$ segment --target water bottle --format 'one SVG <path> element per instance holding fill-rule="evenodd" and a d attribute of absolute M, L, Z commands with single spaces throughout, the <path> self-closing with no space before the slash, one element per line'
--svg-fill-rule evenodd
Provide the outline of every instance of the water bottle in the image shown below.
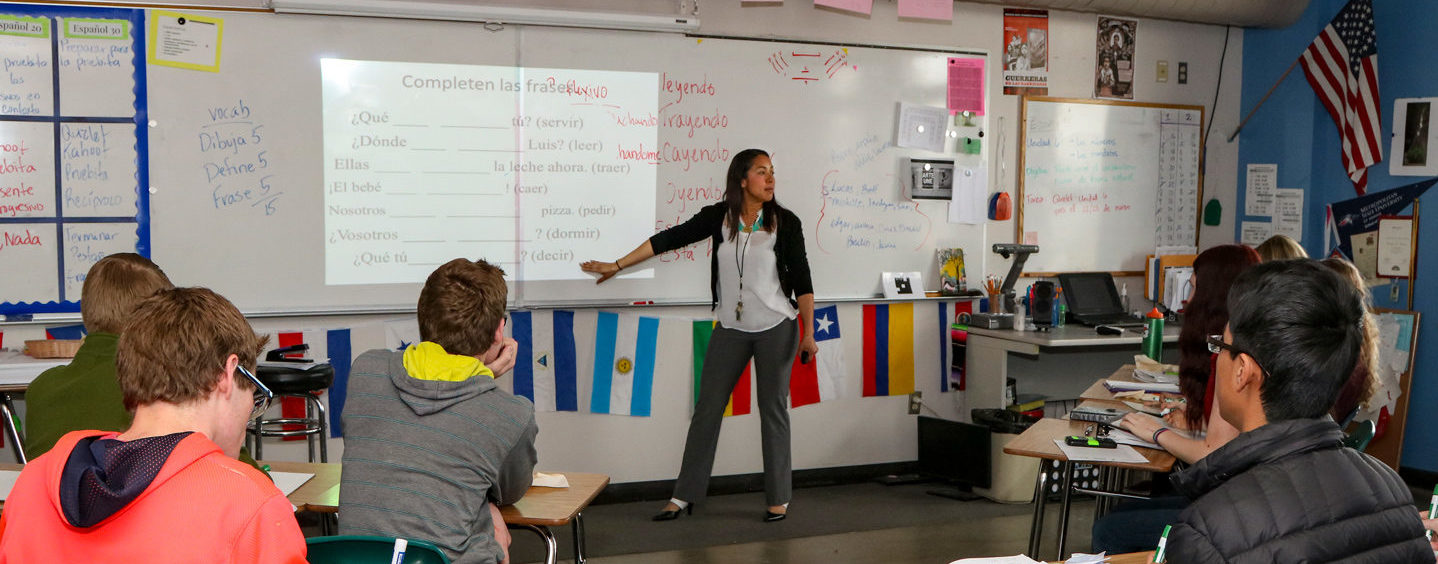
<path fill-rule="evenodd" d="M 1142 343 L 1142 353 L 1155 361 L 1162 362 L 1161 357 L 1163 344 L 1164 316 L 1155 306 L 1146 316 L 1146 328 Z"/>

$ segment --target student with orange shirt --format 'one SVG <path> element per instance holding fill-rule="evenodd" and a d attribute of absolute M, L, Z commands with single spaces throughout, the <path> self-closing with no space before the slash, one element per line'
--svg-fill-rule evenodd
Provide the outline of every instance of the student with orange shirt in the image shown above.
<path fill-rule="evenodd" d="M 125 407 L 135 414 L 127 431 L 74 431 L 61 437 L 55 447 L 26 466 L 6 502 L 0 521 L 0 562 L 122 562 L 139 557 L 148 562 L 227 562 L 304 563 L 307 549 L 287 499 L 262 472 L 236 460 L 250 416 L 266 408 L 272 395 L 251 373 L 265 340 L 257 336 L 231 302 L 205 288 L 166 289 L 141 303 L 119 338 L 116 360 L 117 376 Z"/>

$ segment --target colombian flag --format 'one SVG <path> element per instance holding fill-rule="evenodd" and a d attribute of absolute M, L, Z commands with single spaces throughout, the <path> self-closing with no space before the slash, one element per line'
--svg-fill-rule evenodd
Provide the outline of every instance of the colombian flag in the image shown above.
<path fill-rule="evenodd" d="M 907 395 L 915 390 L 914 369 L 913 303 L 895 303 L 891 304 L 869 304 L 863 306 L 864 347 L 863 352 L 863 396 Z"/>
<path fill-rule="evenodd" d="M 699 395 L 701 375 L 710 339 L 717 322 L 713 320 L 695 320 L 693 324 L 693 403 L 697 404 Z M 732 392 L 724 413 L 725 416 L 751 414 L 751 385 L 752 362 L 744 370 Z"/>

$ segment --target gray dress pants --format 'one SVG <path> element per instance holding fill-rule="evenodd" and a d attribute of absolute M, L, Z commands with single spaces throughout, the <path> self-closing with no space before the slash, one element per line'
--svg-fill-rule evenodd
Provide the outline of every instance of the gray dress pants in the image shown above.
<path fill-rule="evenodd" d="M 799 342 L 798 320 L 790 319 L 765 331 L 753 333 L 718 327 L 712 333 L 702 370 L 698 399 L 688 432 L 680 472 L 675 486 L 674 497 L 692 503 L 705 498 L 713 465 L 723 413 L 730 395 L 750 358 L 754 358 L 758 409 L 761 420 L 761 436 L 766 502 L 769 507 L 788 503 L 792 496 L 792 467 L 788 405 L 790 373 Z"/>

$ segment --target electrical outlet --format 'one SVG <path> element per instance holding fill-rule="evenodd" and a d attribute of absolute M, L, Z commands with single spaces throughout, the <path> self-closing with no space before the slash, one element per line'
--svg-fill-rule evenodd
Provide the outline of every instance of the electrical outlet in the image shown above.
<path fill-rule="evenodd" d="M 1168 82 L 1169 78 L 1169 62 L 1165 60 L 1157 61 L 1156 74 L 1156 81 L 1162 83 Z"/>
<path fill-rule="evenodd" d="M 908 413 L 911 414 L 919 414 L 920 412 L 922 401 L 922 391 L 916 391 L 909 394 Z"/>
<path fill-rule="evenodd" d="M 1177 81 L 1178 84 L 1187 84 L 1188 80 L 1188 62 L 1178 62 Z"/>

